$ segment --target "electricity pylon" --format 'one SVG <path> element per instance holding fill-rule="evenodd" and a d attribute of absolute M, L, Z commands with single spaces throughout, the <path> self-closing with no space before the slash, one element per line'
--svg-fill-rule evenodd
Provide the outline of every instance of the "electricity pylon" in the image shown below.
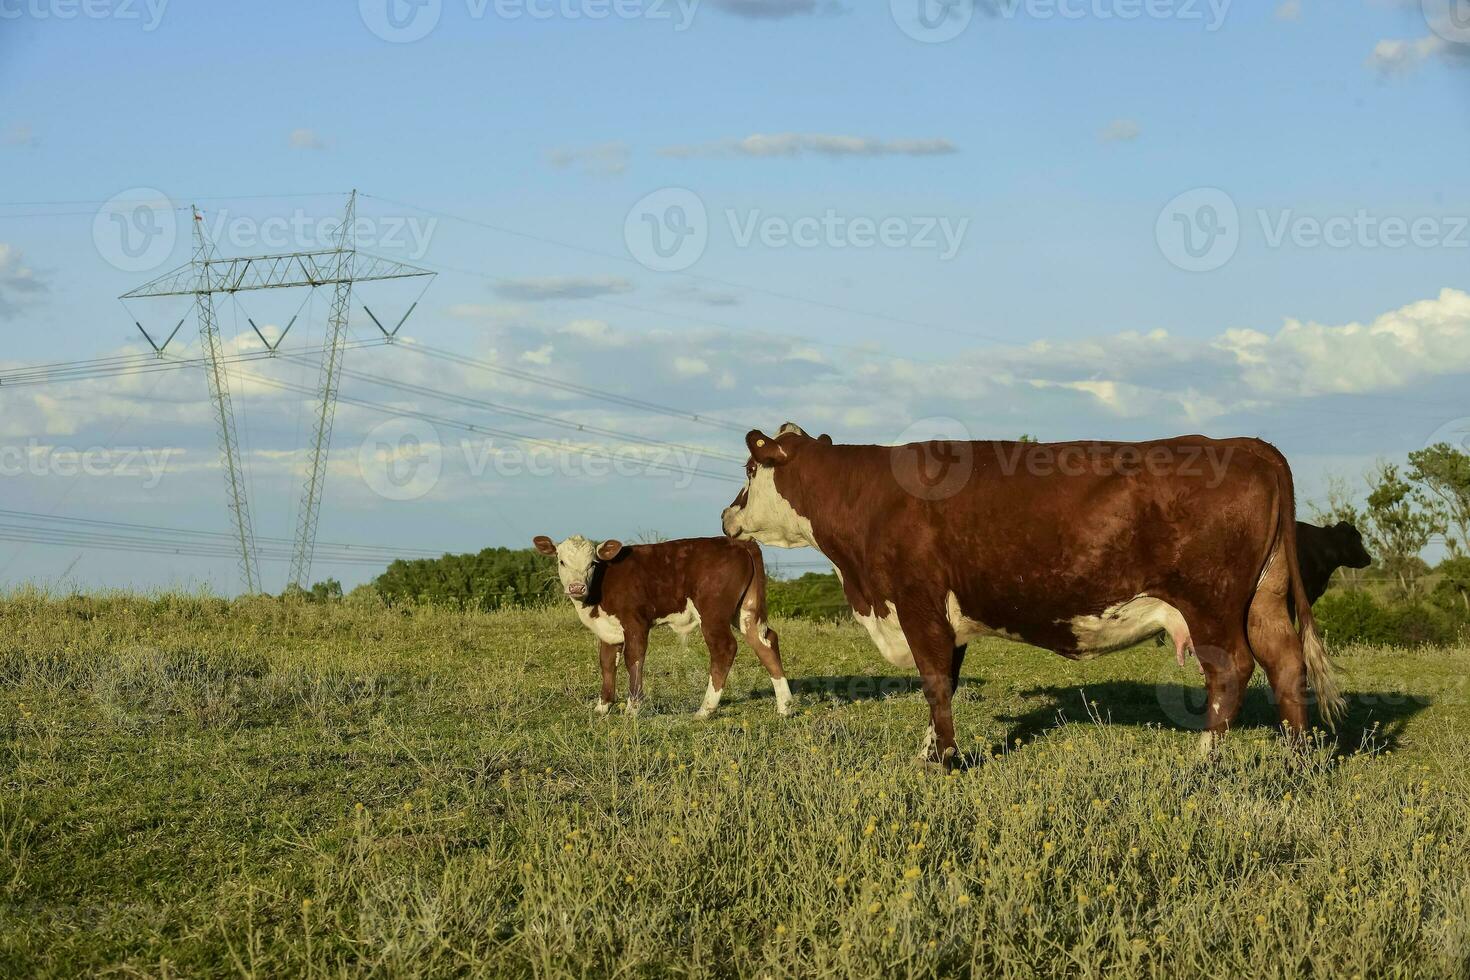
<path fill-rule="evenodd" d="M 222 259 L 206 234 L 201 213 L 193 208 L 195 249 L 192 261 L 122 295 L 123 301 L 144 297 L 193 296 L 198 314 L 207 378 L 215 413 L 233 532 L 241 551 L 240 570 L 247 592 L 260 591 L 261 582 L 221 339 L 214 309 L 213 294 L 275 288 L 333 286 L 334 292 L 319 378 L 317 410 L 288 583 L 304 587 L 310 572 L 350 311 L 352 285 L 358 282 L 434 276 L 434 272 L 356 251 L 353 239 L 356 191 L 351 194 L 335 248 Z M 390 342 L 417 305 L 415 301 L 391 332 L 367 309 L 374 324 Z M 137 326 L 160 357 L 174 334 L 158 345 L 139 322 Z M 281 343 L 284 333 L 273 344 L 260 337 L 272 351 Z"/>

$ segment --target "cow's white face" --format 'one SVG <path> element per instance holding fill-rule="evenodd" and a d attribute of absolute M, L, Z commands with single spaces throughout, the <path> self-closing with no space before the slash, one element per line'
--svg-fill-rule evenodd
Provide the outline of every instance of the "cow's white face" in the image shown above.
<path fill-rule="evenodd" d="M 542 536 L 535 539 L 535 547 L 544 554 L 555 556 L 557 560 L 557 573 L 565 594 L 571 599 L 580 601 L 586 598 L 589 593 L 596 564 L 599 560 L 610 560 L 623 550 L 622 543 L 611 539 L 599 545 L 580 535 L 574 535 L 557 544 L 553 543 L 550 538 Z"/>
<path fill-rule="evenodd" d="M 727 536 L 779 547 L 792 548 L 816 545 L 810 520 L 799 512 L 776 488 L 776 467 L 788 463 L 796 448 L 794 441 L 788 448 L 758 432 L 753 432 L 746 438 L 752 455 L 746 466 L 746 485 L 722 515 L 722 528 Z M 809 438 L 796 425 L 788 423 L 777 436 L 792 434 L 804 439 Z"/>

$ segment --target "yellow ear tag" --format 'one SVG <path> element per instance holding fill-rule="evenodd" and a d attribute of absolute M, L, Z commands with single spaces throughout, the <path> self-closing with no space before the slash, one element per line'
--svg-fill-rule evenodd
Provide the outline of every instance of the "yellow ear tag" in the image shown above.
<path fill-rule="evenodd" d="M 758 448 L 763 447 L 767 442 L 763 439 L 757 439 L 756 445 Z"/>

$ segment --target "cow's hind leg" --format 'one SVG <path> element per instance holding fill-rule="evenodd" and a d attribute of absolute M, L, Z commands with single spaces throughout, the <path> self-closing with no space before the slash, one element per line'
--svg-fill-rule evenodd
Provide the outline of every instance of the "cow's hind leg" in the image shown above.
<path fill-rule="evenodd" d="M 952 667 L 957 644 L 953 629 L 941 613 L 933 614 L 900 609 L 898 613 L 901 628 L 920 676 L 931 714 L 931 726 L 920 754 L 923 761 L 952 765 L 958 755 L 952 713 Z"/>
<path fill-rule="evenodd" d="M 718 707 L 736 652 L 736 641 L 728 623 L 718 618 L 702 618 L 701 627 L 710 657 L 708 686 L 702 704 L 695 716 L 701 719 L 708 719 Z"/>
<path fill-rule="evenodd" d="M 954 647 L 952 654 L 952 659 L 950 673 L 950 686 L 951 698 L 956 694 L 960 681 L 962 665 L 968 648 L 965 644 L 959 644 Z"/>
<path fill-rule="evenodd" d="M 1288 611 L 1283 588 L 1280 592 L 1268 587 L 1270 574 L 1251 602 L 1248 620 L 1248 638 L 1251 652 L 1267 673 L 1276 703 L 1281 724 L 1288 737 L 1300 738 L 1307 730 L 1306 672 L 1302 644 Z M 1285 569 L 1286 561 L 1272 563 Z"/>
<path fill-rule="evenodd" d="M 766 622 L 763 609 L 752 608 L 748 600 L 739 612 L 739 622 L 742 634 L 768 672 L 771 678 L 778 716 L 785 716 L 790 713 L 792 697 L 779 652 L 779 636 Z"/>

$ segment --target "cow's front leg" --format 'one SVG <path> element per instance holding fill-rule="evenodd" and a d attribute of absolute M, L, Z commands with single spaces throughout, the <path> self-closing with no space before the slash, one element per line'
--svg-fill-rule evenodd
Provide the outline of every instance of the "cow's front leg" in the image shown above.
<path fill-rule="evenodd" d="M 643 699 L 643 664 L 646 651 L 649 628 L 645 625 L 624 624 L 623 660 L 628 674 L 628 695 L 626 711 L 630 715 L 637 715 L 641 707 Z"/>
<path fill-rule="evenodd" d="M 956 646 L 956 635 L 945 618 L 924 611 L 898 610 L 900 624 L 919 672 L 931 714 L 931 725 L 920 754 L 922 761 L 953 765 L 958 755 L 952 713 L 953 676 L 952 671 Z"/>
<path fill-rule="evenodd" d="M 598 644 L 601 673 L 601 690 L 596 712 L 600 715 L 607 715 L 616 697 L 616 668 L 619 646 L 599 640 Z"/>

